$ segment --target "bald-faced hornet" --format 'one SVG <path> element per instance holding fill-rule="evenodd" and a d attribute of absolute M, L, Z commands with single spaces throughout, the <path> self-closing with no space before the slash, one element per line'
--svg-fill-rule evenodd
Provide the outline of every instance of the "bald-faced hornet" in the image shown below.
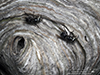
<path fill-rule="evenodd" d="M 27 24 L 36 25 L 40 22 L 42 21 L 42 19 L 41 15 L 38 14 L 36 15 L 30 13 L 26 13 L 23 15 L 26 15 L 25 20 L 25 21 Z"/>
<path fill-rule="evenodd" d="M 65 31 L 63 31 L 60 35 L 60 39 L 62 39 L 62 40 L 67 42 L 68 43 L 74 43 L 75 39 L 76 41 L 76 36 L 74 36 L 73 32 L 70 32 L 69 36 L 68 33 Z"/>

